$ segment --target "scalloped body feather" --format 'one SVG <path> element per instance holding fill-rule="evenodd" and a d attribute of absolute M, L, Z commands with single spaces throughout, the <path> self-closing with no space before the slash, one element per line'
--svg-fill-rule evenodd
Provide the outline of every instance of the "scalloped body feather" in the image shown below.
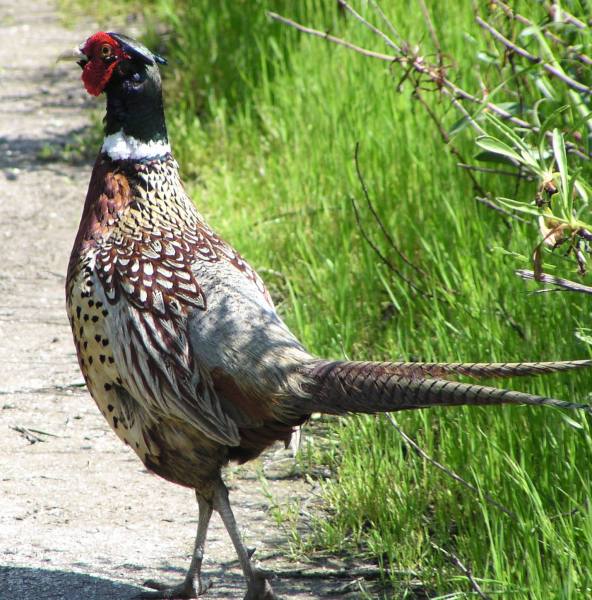
<path fill-rule="evenodd" d="M 304 415 L 280 423 L 275 412 L 275 399 L 288 394 L 288 387 L 301 388 L 300 382 L 286 382 L 285 374 L 291 370 L 297 380 L 297 369 L 311 359 L 277 315 L 261 279 L 240 255 L 213 233 L 195 209 L 180 183 L 176 162 L 170 157 L 145 161 L 113 161 L 103 153 L 96 162 L 79 232 L 68 271 L 67 302 L 81 368 L 92 396 L 118 436 L 134 449 L 146 466 L 166 478 L 186 486 L 198 487 L 214 477 L 229 458 L 250 457 L 277 439 L 289 441 L 293 425 L 302 422 Z M 262 444 L 253 444 L 253 436 L 240 430 L 259 430 Z M 241 436 L 247 440 L 245 448 L 241 448 Z M 274 435 L 265 434 L 266 423 Z"/>

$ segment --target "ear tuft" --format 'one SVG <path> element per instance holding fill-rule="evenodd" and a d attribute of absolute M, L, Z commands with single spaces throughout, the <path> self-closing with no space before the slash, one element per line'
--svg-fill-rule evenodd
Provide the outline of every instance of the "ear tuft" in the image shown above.
<path fill-rule="evenodd" d="M 150 50 L 140 43 L 132 38 L 123 34 L 109 32 L 108 34 L 117 41 L 121 45 L 122 49 L 134 59 L 138 60 L 148 65 L 154 65 L 155 63 L 164 64 L 168 63 L 164 58 L 151 52 Z"/>

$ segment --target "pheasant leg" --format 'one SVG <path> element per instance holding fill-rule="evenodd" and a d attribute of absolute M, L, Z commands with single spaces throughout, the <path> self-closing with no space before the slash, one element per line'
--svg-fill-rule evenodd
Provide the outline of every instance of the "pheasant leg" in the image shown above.
<path fill-rule="evenodd" d="M 203 581 L 201 575 L 201 569 L 206 536 L 208 527 L 213 510 L 212 505 L 196 493 L 199 510 L 199 518 L 193 554 L 190 566 L 186 576 L 183 582 L 175 586 L 167 586 L 159 582 L 151 580 L 144 582 L 144 586 L 152 588 L 157 591 L 142 592 L 135 598 L 142 599 L 194 599 L 204 594 L 209 589 L 210 584 Z"/>
<path fill-rule="evenodd" d="M 213 504 L 214 508 L 220 515 L 237 553 L 240 564 L 247 582 L 248 590 L 243 600 L 277 600 L 271 586 L 264 573 L 253 568 L 250 558 L 251 554 L 242 541 L 238 528 L 229 500 L 228 491 L 224 483 L 220 480 L 215 490 Z"/>

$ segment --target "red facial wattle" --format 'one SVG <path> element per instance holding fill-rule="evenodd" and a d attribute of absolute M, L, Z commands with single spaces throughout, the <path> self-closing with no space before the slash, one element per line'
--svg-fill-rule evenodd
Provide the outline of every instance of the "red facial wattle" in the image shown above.
<path fill-rule="evenodd" d="M 118 63 L 125 58 L 129 58 L 127 54 L 123 51 L 118 42 L 108 34 L 104 32 L 99 32 L 89 38 L 82 49 L 83 54 L 88 58 L 88 62 L 83 66 L 82 79 L 83 83 L 88 93 L 92 95 L 97 96 L 102 93 L 109 82 Z M 110 54 L 106 55 L 102 53 L 107 46 L 110 50 Z"/>
<path fill-rule="evenodd" d="M 114 62 L 109 65 L 105 65 L 95 61 L 89 61 L 84 67 L 82 75 L 82 80 L 88 93 L 94 96 L 99 96 L 103 91 L 105 87 L 108 83 L 118 62 Z"/>

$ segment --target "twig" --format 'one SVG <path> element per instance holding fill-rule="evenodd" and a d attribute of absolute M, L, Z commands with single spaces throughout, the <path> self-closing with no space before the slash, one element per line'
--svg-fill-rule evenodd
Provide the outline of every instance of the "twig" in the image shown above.
<path fill-rule="evenodd" d="M 38 442 L 45 442 L 45 440 L 31 430 L 25 427 L 19 426 L 10 426 L 10 428 L 19 433 L 31 444 L 34 444 Z"/>
<path fill-rule="evenodd" d="M 48 432 L 45 431 L 32 428 L 28 428 L 28 431 L 41 435 L 58 438 L 64 437 L 59 435 Z"/>
<path fill-rule="evenodd" d="M 344 0 L 338 0 L 338 4 L 341 6 L 351 14 L 366 27 L 376 35 L 382 39 L 386 44 L 397 52 L 401 52 L 401 48 L 383 32 L 379 29 L 369 22 L 363 17 L 352 7 Z"/>
<path fill-rule="evenodd" d="M 430 541 L 431 546 L 443 554 L 462 572 L 469 581 L 473 589 L 481 599 L 486 600 L 493 600 L 482 589 L 474 578 L 470 569 L 464 565 L 458 557 L 453 553 L 442 548 L 433 542 Z"/>
<path fill-rule="evenodd" d="M 464 165 L 464 158 L 458 149 L 452 143 L 448 133 L 434 112 L 418 91 L 415 96 L 422 104 L 424 108 L 436 126 L 446 146 L 453 155 Z M 509 218 L 525 223 L 528 222 L 520 217 L 495 204 L 486 198 L 486 193 L 472 172 L 472 170 L 466 170 L 469 176 L 475 189 L 480 194 L 475 197 L 477 201 L 488 207 Z M 504 222 L 508 228 L 512 227 L 510 222 L 506 219 Z"/>
<path fill-rule="evenodd" d="M 405 276 L 381 251 L 369 236 L 362 225 L 360 213 L 354 197 L 352 195 L 351 201 L 357 226 L 363 238 L 368 244 L 379 258 L 394 274 L 400 278 L 415 291 L 421 294 L 426 294 L 426 293 Z M 431 294 L 427 293 L 427 297 L 432 297 Z"/>
<path fill-rule="evenodd" d="M 442 471 L 447 475 L 479 496 L 482 493 L 475 486 L 447 467 L 443 465 L 431 457 L 410 437 L 402 430 L 393 416 L 389 413 L 385 413 L 386 417 L 408 445 L 412 447 L 421 457 Z M 487 493 L 483 492 L 484 499 L 514 520 L 517 520 L 517 515 L 512 511 L 500 503 Z"/>
<path fill-rule="evenodd" d="M 538 64 L 550 74 L 564 82 L 569 87 L 581 93 L 588 95 L 592 94 L 592 88 L 580 83 L 555 67 L 542 60 L 541 58 L 530 53 L 523 48 L 516 45 L 479 16 L 476 16 L 476 22 L 507 48 L 513 52 L 524 58 L 533 64 Z"/>
<path fill-rule="evenodd" d="M 456 109 L 466 118 L 468 122 L 479 135 L 486 135 L 485 131 L 477 122 L 469 112 L 456 97 L 452 95 L 448 90 L 442 90 L 443 93 L 448 96 L 451 102 Z"/>
<path fill-rule="evenodd" d="M 486 197 L 476 196 L 475 199 L 480 203 L 486 206 L 491 209 L 496 211 L 508 218 L 510 218 L 525 224 L 529 224 L 529 222 L 521 217 L 502 207 L 496 204 Z"/>
<path fill-rule="evenodd" d="M 566 23 L 571 24 L 578 28 L 583 30 L 588 29 L 587 24 L 580 20 L 563 9 L 556 4 L 552 4 L 549 8 L 549 12 L 554 21 L 561 21 Z"/>
<path fill-rule="evenodd" d="M 403 41 L 400 35 L 395 28 L 391 21 L 386 16 L 376 1 L 377 0 L 371 0 L 372 7 L 389 29 L 392 35 L 398 39 L 402 44 Z"/>
<path fill-rule="evenodd" d="M 436 126 L 444 143 L 445 143 L 451 153 L 461 162 L 465 162 L 464 158 L 458 149 L 451 142 L 450 136 L 430 106 L 419 92 L 416 92 L 415 97 L 422 105 Z M 467 171 L 468 174 L 476 191 L 482 196 L 486 195 L 485 191 L 481 186 L 471 171 Z"/>
<path fill-rule="evenodd" d="M 417 272 L 424 277 L 427 277 L 427 273 L 411 262 L 395 243 L 391 235 L 378 214 L 370 198 L 366 183 L 362 173 L 359 161 L 359 153 L 360 143 L 356 141 L 354 156 L 356 173 L 369 209 L 372 215 L 379 226 L 384 236 L 390 245 L 404 262 L 411 267 Z"/>
<path fill-rule="evenodd" d="M 464 159 L 461 153 L 452 143 L 449 135 L 445 128 L 429 105 L 419 93 L 416 93 L 416 97 L 422 104 L 424 108 L 436 126 L 446 146 L 453 155 L 462 163 L 464 163 Z M 497 205 L 486 198 L 487 194 L 475 177 L 471 170 L 466 170 L 478 195 L 474 198 L 482 204 L 496 211 L 506 217 L 516 220 L 520 222 L 527 223 L 524 219 Z M 504 222 L 508 228 L 512 227 L 510 222 L 506 219 Z"/>
<path fill-rule="evenodd" d="M 592 287 L 565 279 L 543 273 L 537 275 L 534 271 L 521 269 L 514 272 L 520 277 L 526 280 L 533 280 L 548 284 L 554 285 L 566 291 L 592 294 Z M 554 290 L 544 289 L 539 292 L 552 291 L 560 291 L 558 290 Z"/>
<path fill-rule="evenodd" d="M 522 48 L 513 45 L 498 32 L 486 23 L 484 28 L 488 30 L 494 38 L 501 42 L 513 53 L 517 53 L 532 63 L 541 65 L 544 70 L 563 81 L 571 88 L 568 92 L 581 116 L 588 123 L 588 127 L 592 130 L 592 123 L 589 122 L 589 107 L 576 92 L 587 94 L 592 93 L 592 89 L 567 75 L 561 65 L 550 50 L 547 50 L 548 57 L 548 62 L 537 56 L 531 54 Z M 497 5 L 504 10 L 505 14 L 511 18 L 514 18 L 523 24 L 529 24 L 532 28 L 536 27 L 527 19 L 519 15 L 514 15 L 509 7 L 498 1 Z M 546 30 L 542 33 L 552 35 L 554 40 L 567 46 L 559 37 Z M 586 63 L 590 60 L 582 54 L 584 60 L 580 62 Z M 514 55 L 510 53 L 510 59 Z"/>
<path fill-rule="evenodd" d="M 459 168 L 473 171 L 491 174 L 496 174 L 504 176 L 515 177 L 531 181 L 535 179 L 532 176 L 524 173 L 518 172 L 505 171 L 505 170 L 487 167 L 483 167 L 460 162 L 456 164 Z"/>
<path fill-rule="evenodd" d="M 583 64 L 592 65 L 592 59 L 586 55 L 578 52 L 577 50 L 551 31 L 547 29 L 542 30 L 542 32 L 545 37 L 554 43 L 562 46 L 577 60 L 583 63 Z M 491 0 L 492 4 L 497 6 L 510 18 L 528 27 L 531 27 L 535 26 L 532 21 L 520 14 L 513 11 L 511 7 L 501 0 Z"/>
<path fill-rule="evenodd" d="M 530 123 L 512 115 L 509 111 L 491 102 L 479 98 L 474 95 L 467 92 L 449 80 L 444 78 L 442 81 L 444 85 L 460 98 L 485 107 L 502 119 L 507 121 L 517 126 L 538 133 L 539 129 Z"/>
<path fill-rule="evenodd" d="M 368 244 L 379 258 L 394 274 L 400 278 L 409 286 L 418 293 L 432 299 L 433 294 L 419 287 L 403 274 L 382 252 L 370 237 L 364 228 L 362 224 L 361 216 L 355 199 L 352 195 L 351 201 L 357 226 L 363 238 Z M 358 177 L 364 194 L 367 201 L 371 207 L 373 214 L 383 228 L 388 241 L 390 238 L 386 229 L 377 215 L 370 201 L 366 185 L 359 169 L 358 159 L 357 161 L 358 144 L 356 144 L 355 155 L 355 160 Z M 396 245 L 391 241 L 391 245 L 396 249 Z M 403 256 L 401 252 L 399 256 Z"/>
<path fill-rule="evenodd" d="M 389 573 L 407 577 L 417 577 L 417 573 L 413 571 L 401 570 L 380 569 L 379 567 L 370 566 L 366 567 L 356 567 L 336 569 L 310 568 L 305 567 L 278 571 L 273 572 L 280 577 L 291 578 L 324 579 L 348 579 L 363 578 L 368 580 L 377 579 Z"/>
<path fill-rule="evenodd" d="M 322 32 L 318 30 L 304 26 L 288 18 L 268 10 L 267 16 L 272 19 L 294 28 L 301 32 L 321 38 L 359 53 L 365 56 L 392 63 L 395 62 L 401 62 L 401 58 L 369 50 L 356 45 L 343 39 L 332 35 L 327 32 Z"/>
<path fill-rule="evenodd" d="M 568 517 L 573 516 L 577 514 L 582 511 L 589 509 L 589 505 L 590 503 L 589 498 L 585 498 L 581 505 L 577 506 L 572 509 L 568 511 L 562 512 L 549 517 L 549 520 L 556 520 L 564 517 Z"/>
<path fill-rule="evenodd" d="M 465 100 L 486 108 L 502 119 L 534 133 L 539 133 L 539 128 L 528 122 L 513 115 L 508 111 L 492 102 L 479 98 L 463 89 L 449 80 L 438 66 L 429 64 L 422 56 L 412 54 L 408 44 L 403 44 L 401 48 L 401 56 L 388 55 L 372 51 L 332 35 L 303 25 L 273 12 L 267 12 L 268 17 L 286 25 L 294 28 L 303 33 L 324 39 L 330 42 L 347 48 L 368 57 L 391 63 L 396 63 L 407 66 L 409 71 L 405 76 L 406 79 L 410 71 L 416 72 L 420 77 L 425 76 L 438 86 L 439 91 L 446 89 L 450 91 L 454 97 Z M 566 141 L 566 150 L 587 161 L 592 155 L 572 142 Z M 552 132 L 547 132 L 548 137 L 552 137 Z"/>
<path fill-rule="evenodd" d="M 438 56 L 439 62 L 439 67 L 442 68 L 443 66 L 441 45 L 436 31 L 427 6 L 424 0 L 418 0 L 424 19 L 426 23 L 435 49 Z"/>

